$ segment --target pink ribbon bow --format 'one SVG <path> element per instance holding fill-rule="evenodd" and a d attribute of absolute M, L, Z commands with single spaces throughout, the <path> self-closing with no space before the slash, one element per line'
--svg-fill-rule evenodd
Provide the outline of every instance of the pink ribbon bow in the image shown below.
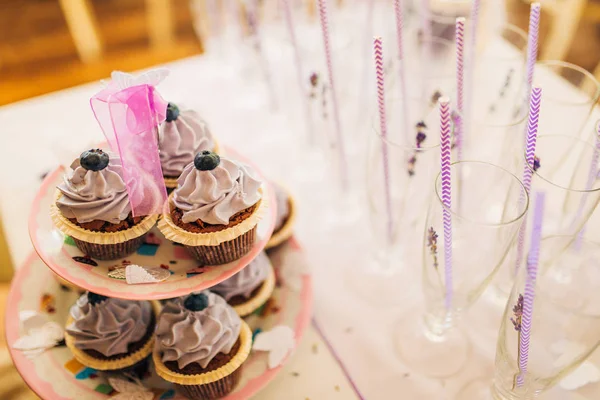
<path fill-rule="evenodd" d="M 129 196 L 133 216 L 142 216 L 160 213 L 167 196 L 159 157 L 158 146 L 157 127 L 166 117 L 167 102 L 161 97 L 154 87 L 168 74 L 168 70 L 154 70 L 136 78 L 130 75 L 115 71 L 112 75 L 112 80 L 108 86 L 91 98 L 90 103 L 95 116 L 112 150 L 119 153 L 123 169 L 123 176 Z"/>

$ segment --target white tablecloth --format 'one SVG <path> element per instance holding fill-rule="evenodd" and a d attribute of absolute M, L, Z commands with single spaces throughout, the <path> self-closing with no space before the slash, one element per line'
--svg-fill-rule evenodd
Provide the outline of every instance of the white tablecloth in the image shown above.
<path fill-rule="evenodd" d="M 269 111 L 263 82 L 255 69 L 239 67 L 244 51 L 229 52 L 223 49 L 209 52 L 203 56 L 189 58 L 170 64 L 171 76 L 160 85 L 159 90 L 164 97 L 200 111 L 222 143 L 232 146 L 248 155 L 270 177 L 285 182 L 298 197 L 300 212 L 297 232 L 312 264 L 315 283 L 315 316 L 365 399 L 450 399 L 465 381 L 492 371 L 500 309 L 480 301 L 464 318 L 474 322 L 470 335 L 474 346 L 474 355 L 466 370 L 454 379 L 442 380 L 429 379 L 410 371 L 396 357 L 392 340 L 393 327 L 403 313 L 420 300 L 419 261 L 408 269 L 403 290 L 409 292 L 408 300 L 400 307 L 375 306 L 358 296 L 347 278 L 349 269 L 360 269 L 366 255 L 359 226 L 341 230 L 324 230 L 314 217 L 325 192 L 332 186 L 330 182 L 306 183 L 296 178 L 296 171 L 306 163 L 298 149 L 301 133 L 282 116 Z M 19 265 L 31 250 L 27 229 L 28 211 L 40 183 L 40 176 L 60 163 L 68 163 L 85 148 L 104 139 L 90 109 L 89 98 L 102 87 L 97 83 L 92 83 L 0 108 L 1 145 L 0 150 L 0 208 L 15 265 Z M 311 328 L 293 364 L 283 374 L 288 374 L 297 367 L 302 376 L 277 379 L 258 399 L 351 399 L 356 397 L 330 355 L 316 361 L 307 356 L 312 341 L 324 344 Z M 286 90 L 279 92 L 281 103 L 298 95 L 290 59 L 282 55 L 272 66 L 275 79 L 287 80 Z M 577 393 L 569 393 L 556 389 L 545 396 L 549 399 L 594 399 L 600 397 L 600 384 L 586 386 Z M 542 73 L 539 79 L 548 79 L 552 85 L 564 85 L 566 90 L 573 90 L 556 78 Z"/>

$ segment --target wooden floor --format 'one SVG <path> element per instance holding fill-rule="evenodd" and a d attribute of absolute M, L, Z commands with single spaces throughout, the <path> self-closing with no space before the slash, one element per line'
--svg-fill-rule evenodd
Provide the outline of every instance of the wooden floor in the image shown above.
<path fill-rule="evenodd" d="M 149 43 L 144 0 L 90 0 L 97 19 L 105 51 L 100 61 L 88 64 L 80 62 L 61 9 L 57 0 L 0 0 L 0 89 L 0 105 L 5 104 L 76 85 L 108 77 L 112 69 L 135 70 L 197 54 L 202 51 L 201 45 L 193 29 L 190 8 L 190 0 L 171 0 L 174 7 L 173 19 L 176 32 L 174 43 L 167 48 L 153 49 Z M 578 37 L 566 60 L 592 71 L 600 60 L 600 29 L 596 24 L 582 23 L 579 27 Z M 522 0 L 506 0 L 509 21 L 527 30 L 528 5 Z M 542 14 L 541 38 L 550 22 Z"/>
<path fill-rule="evenodd" d="M 201 53 L 202 47 L 193 29 L 189 0 L 172 0 L 174 11 L 175 40 L 170 46 L 154 50 L 150 45 L 144 6 L 144 0 L 92 0 L 93 9 L 98 21 L 101 39 L 105 49 L 102 59 L 97 62 L 85 64 L 80 61 L 58 2 L 54 0 L 0 0 L 0 95 L 0 105 L 5 104 L 76 85 L 108 77 L 113 69 L 130 71 Z"/>

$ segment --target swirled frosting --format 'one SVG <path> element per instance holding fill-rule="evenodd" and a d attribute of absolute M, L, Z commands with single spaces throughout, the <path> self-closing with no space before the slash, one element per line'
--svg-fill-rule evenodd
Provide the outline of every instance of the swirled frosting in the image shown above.
<path fill-rule="evenodd" d="M 261 252 L 253 261 L 239 272 L 228 279 L 212 287 L 211 290 L 224 297 L 227 301 L 236 296 L 241 295 L 247 299 L 251 296 L 252 292 L 264 282 L 267 278 L 271 269 L 271 264 L 269 259 L 265 252 Z"/>
<path fill-rule="evenodd" d="M 71 165 L 71 169 L 64 175 L 63 182 L 56 187 L 62 194 L 56 203 L 62 214 L 67 218 L 76 218 L 79 223 L 84 223 L 96 220 L 101 220 L 116 224 L 126 219 L 131 212 L 131 208 L 125 183 L 122 176 L 122 166 L 121 161 L 116 155 L 109 153 L 109 163 L 107 167 L 99 171 L 87 170 L 81 166 L 78 157 Z"/>
<path fill-rule="evenodd" d="M 157 328 L 155 345 L 158 351 L 162 352 L 162 362 L 176 361 L 180 370 L 192 363 L 197 363 L 204 369 L 218 353 L 229 353 L 238 339 L 241 328 L 241 319 L 233 309 L 223 298 L 213 293 L 205 292 L 208 297 L 208 307 L 200 311 L 190 311 L 184 307 L 185 298 L 177 298 L 167 303 L 160 315 Z"/>
<path fill-rule="evenodd" d="M 200 117 L 198 113 L 192 110 L 180 111 L 178 118 L 170 122 L 164 121 L 159 128 L 159 152 L 160 160 L 164 176 L 177 177 L 180 175 L 186 165 L 193 161 L 196 154 L 201 151 L 206 150 L 213 151 L 215 144 L 212 135 L 206 122 Z"/>
<path fill-rule="evenodd" d="M 249 167 L 222 157 L 219 164 L 214 170 L 201 171 L 196 168 L 193 162 L 186 166 L 178 181 L 178 187 L 174 190 L 173 202 L 176 207 L 183 211 L 183 223 L 189 223 L 199 219 L 206 223 L 216 225 L 220 224 L 227 225 L 231 217 L 237 213 L 257 203 L 261 197 L 259 190 L 261 183 L 254 175 L 254 171 Z"/>
<path fill-rule="evenodd" d="M 77 348 L 84 350 L 95 350 L 108 357 L 120 354 L 127 353 L 129 344 L 134 343 L 142 339 L 146 333 L 151 320 L 152 312 L 151 304 L 146 301 L 135 301 L 113 298 L 109 298 L 93 305 L 88 302 L 87 294 L 83 294 L 70 309 L 70 314 L 74 321 L 65 329 L 74 339 L 74 343 Z"/>
<path fill-rule="evenodd" d="M 280 186 L 274 183 L 272 185 L 274 188 L 276 199 L 277 208 L 277 212 L 275 221 L 274 232 L 275 232 L 281 229 L 289 215 L 290 211 L 288 195 L 286 191 Z"/>

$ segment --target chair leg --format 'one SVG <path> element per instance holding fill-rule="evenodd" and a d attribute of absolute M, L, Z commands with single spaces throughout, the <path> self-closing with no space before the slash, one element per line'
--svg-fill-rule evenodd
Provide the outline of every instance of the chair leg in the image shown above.
<path fill-rule="evenodd" d="M 564 1 L 565 5 L 552 7 L 549 12 L 552 16 L 551 27 L 549 32 L 544 39 L 544 47 L 541 53 L 542 59 L 551 60 L 564 60 L 573 41 L 584 10 L 588 0 L 569 0 L 568 2 Z M 542 10 L 545 8 L 542 5 Z"/>
<path fill-rule="evenodd" d="M 146 11 L 150 42 L 153 47 L 158 48 L 164 47 L 172 43 L 174 39 L 173 22 L 173 17 L 171 0 L 146 0 Z"/>
<path fill-rule="evenodd" d="M 102 47 L 94 14 L 90 4 L 88 0 L 58 0 L 61 7 L 80 59 L 86 63 L 92 62 L 97 60 L 101 57 Z"/>

